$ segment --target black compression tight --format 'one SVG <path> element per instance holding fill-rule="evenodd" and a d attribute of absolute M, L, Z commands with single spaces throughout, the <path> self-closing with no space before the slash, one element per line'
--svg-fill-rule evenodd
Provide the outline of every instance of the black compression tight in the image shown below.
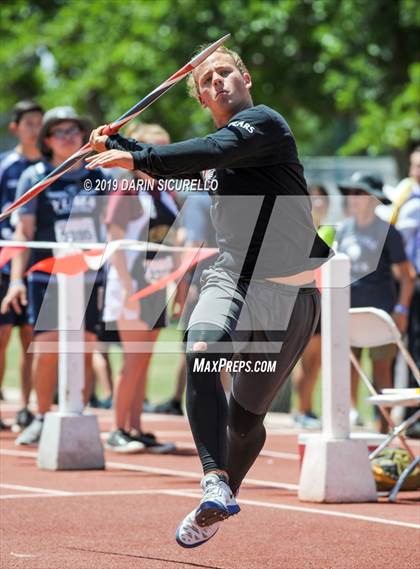
<path fill-rule="evenodd" d="M 266 439 L 266 432 L 263 423 L 266 414 L 257 415 L 246 410 L 231 396 L 229 403 L 229 411 L 227 437 L 227 472 L 229 476 L 229 483 L 231 488 L 234 493 L 238 490 L 247 473 L 255 461 L 263 447 Z"/>
<path fill-rule="evenodd" d="M 202 463 L 204 473 L 214 470 L 226 470 L 227 457 L 226 450 L 226 436 L 228 412 L 227 400 L 220 379 L 220 372 L 212 370 L 213 365 L 218 364 L 221 357 L 231 358 L 232 354 L 222 354 L 215 352 L 218 342 L 230 342 L 229 335 L 223 330 L 217 327 L 206 324 L 192 326 L 188 332 L 186 349 L 187 371 L 186 408 L 192 432 L 200 459 Z M 194 350 L 197 342 L 206 342 L 207 350 Z M 197 365 L 204 365 L 204 369 L 210 366 L 210 370 L 197 371 Z"/>
<path fill-rule="evenodd" d="M 220 379 L 220 372 L 212 369 L 215 362 L 219 362 L 222 357 L 228 359 L 232 358 L 232 353 L 217 353 L 217 342 L 224 342 L 224 346 L 229 345 L 230 337 L 224 330 L 208 324 L 192 326 L 187 335 L 187 412 L 194 439 L 205 474 L 214 470 L 227 471 L 231 488 L 236 491 L 261 450 L 265 442 L 264 415 L 257 415 L 246 410 L 231 397 L 228 409 L 226 398 Z M 206 351 L 194 349 L 198 342 L 205 342 L 207 346 Z M 204 371 L 197 371 L 198 361 L 204 367 Z"/>

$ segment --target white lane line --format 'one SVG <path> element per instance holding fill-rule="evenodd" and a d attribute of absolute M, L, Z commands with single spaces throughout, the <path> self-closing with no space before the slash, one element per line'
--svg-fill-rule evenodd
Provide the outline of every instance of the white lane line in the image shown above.
<path fill-rule="evenodd" d="M 415 529 L 420 529 L 420 524 L 406 522 L 356 514 L 331 510 L 313 508 L 309 508 L 301 506 L 296 506 L 259 501 L 244 499 L 240 499 L 239 503 L 257 507 L 293 511 L 310 514 L 338 517 L 387 525 L 391 525 Z M 186 497 L 197 498 L 197 494 L 193 492 L 187 492 L 180 490 L 170 490 L 165 493 Z"/>
<path fill-rule="evenodd" d="M 294 453 L 283 452 L 277 451 L 272 451 L 265 450 L 261 451 L 260 456 L 265 456 L 275 458 L 285 459 L 286 460 L 299 461 L 300 457 L 298 454 Z"/>
<path fill-rule="evenodd" d="M 186 471 L 151 467 L 112 461 L 106 461 L 106 468 L 110 468 L 119 469 L 171 476 L 177 476 L 199 480 L 202 478 L 202 474 L 198 472 Z M 263 486 L 269 488 L 274 488 L 294 491 L 298 491 L 298 485 L 294 484 L 272 481 L 248 478 L 246 478 L 243 483 L 255 486 Z M 35 452 L 0 449 L 0 455 L 11 456 L 20 456 L 36 458 L 38 454 Z"/>
<path fill-rule="evenodd" d="M 33 458 L 37 458 L 37 452 L 35 451 L 25 451 L 9 449 L 0 449 L 0 455 L 9 456 L 24 457 Z"/>
<path fill-rule="evenodd" d="M 40 555 L 36 554 L 27 554 L 11 552 L 10 555 L 17 558 L 33 558 L 40 557 Z"/>
<path fill-rule="evenodd" d="M 83 491 L 65 492 L 61 493 L 59 492 L 40 494 L 6 494 L 0 496 L 0 500 L 5 500 L 27 498 L 39 498 L 77 497 L 108 496 L 154 495 L 167 493 L 168 489 L 146 489 L 144 490 L 115 490 L 93 491 Z M 190 492 L 190 489 L 185 489 L 184 492 Z M 200 497 L 200 492 L 195 495 Z"/>
<path fill-rule="evenodd" d="M 106 462 L 106 467 L 120 469 L 136 471 L 148 473 L 183 477 L 195 479 L 201 479 L 203 474 L 195 472 L 161 468 L 135 465 L 117 462 Z M 245 484 L 261 486 L 272 488 L 284 489 L 292 491 L 298 490 L 298 485 L 257 479 L 245 478 L 244 482 Z"/>
<path fill-rule="evenodd" d="M 69 492 L 65 491 L 35 487 L 29 486 L 18 485 L 10 484 L 5 484 L 1 483 L 0 488 L 15 490 L 29 491 L 31 492 L 43 494 L 48 494 L 63 495 L 70 494 Z"/>

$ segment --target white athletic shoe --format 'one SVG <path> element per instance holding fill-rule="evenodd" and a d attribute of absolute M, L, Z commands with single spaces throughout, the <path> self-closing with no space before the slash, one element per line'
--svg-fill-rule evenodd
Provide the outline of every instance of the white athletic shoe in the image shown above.
<path fill-rule="evenodd" d="M 15 442 L 16 445 L 31 446 L 37 446 L 40 440 L 44 422 L 44 419 L 39 417 L 35 417 L 28 427 L 23 430 L 16 439 Z"/>
<path fill-rule="evenodd" d="M 203 478 L 201 484 L 204 494 L 199 507 L 188 514 L 177 528 L 176 533 L 176 542 L 183 547 L 188 548 L 196 547 L 203 544 L 214 536 L 217 532 L 222 521 L 227 518 L 238 513 L 240 508 L 236 501 L 234 496 L 228 485 L 215 474 L 210 474 Z"/>
<path fill-rule="evenodd" d="M 185 548 L 193 548 L 201 545 L 213 537 L 217 532 L 222 522 L 217 522 L 207 527 L 200 527 L 195 520 L 197 510 L 195 509 L 185 517 L 176 530 L 176 540 L 179 545 Z"/>
<path fill-rule="evenodd" d="M 222 480 L 217 474 L 209 474 L 202 478 L 201 484 L 204 494 L 199 506 L 196 511 L 196 522 L 201 527 L 206 527 L 238 513 L 240 509 L 230 488 L 227 483 Z"/>

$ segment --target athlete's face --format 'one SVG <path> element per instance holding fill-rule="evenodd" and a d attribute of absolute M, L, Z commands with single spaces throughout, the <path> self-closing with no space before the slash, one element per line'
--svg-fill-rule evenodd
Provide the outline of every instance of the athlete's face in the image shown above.
<path fill-rule="evenodd" d="M 10 130 L 18 139 L 20 144 L 24 147 L 36 146 L 37 139 L 41 128 L 42 120 L 42 113 L 38 111 L 32 111 L 30 112 L 24 113 L 18 123 L 14 122 L 10 123 Z"/>
<path fill-rule="evenodd" d="M 252 100 L 250 94 L 252 83 L 249 73 L 243 73 L 237 68 L 233 59 L 229 54 L 221 52 L 215 52 L 204 62 L 200 65 L 194 73 L 194 77 L 196 82 L 200 101 L 203 107 L 208 107 L 217 124 L 222 118 L 228 119 L 234 114 L 242 109 L 252 105 Z"/>
<path fill-rule="evenodd" d="M 82 146 L 83 138 L 83 132 L 77 122 L 66 120 L 53 125 L 45 139 L 46 143 L 52 151 L 54 160 L 66 160 Z"/>

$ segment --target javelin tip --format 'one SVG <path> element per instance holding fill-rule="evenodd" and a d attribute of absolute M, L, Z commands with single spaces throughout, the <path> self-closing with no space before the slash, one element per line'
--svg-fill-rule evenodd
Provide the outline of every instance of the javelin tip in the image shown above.
<path fill-rule="evenodd" d="M 232 34 L 228 33 L 219 40 L 222 44 L 223 43 L 228 40 L 231 36 L 231 35 Z"/>
<path fill-rule="evenodd" d="M 188 64 L 193 68 L 194 68 L 201 64 L 205 59 L 215 51 L 226 41 L 231 37 L 231 33 L 229 33 L 214 42 L 201 52 L 194 57 Z"/>

